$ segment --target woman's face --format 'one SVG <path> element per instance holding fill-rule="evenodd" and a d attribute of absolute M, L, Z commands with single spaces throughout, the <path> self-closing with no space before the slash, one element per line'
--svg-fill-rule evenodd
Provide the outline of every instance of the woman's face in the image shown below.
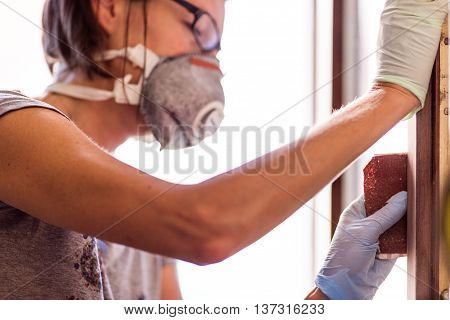
<path fill-rule="evenodd" d="M 93 0 L 93 6 L 96 7 L 99 23 L 108 34 L 108 41 L 109 49 L 118 49 L 126 46 L 131 47 L 141 43 L 146 43 L 147 47 L 159 55 L 164 56 L 169 56 L 202 51 L 199 46 L 191 29 L 191 25 L 194 20 L 194 15 L 182 6 L 172 0 L 147 0 L 147 26 L 145 34 L 144 11 L 144 0 L 140 1 L 118 0 Z M 190 3 L 209 13 L 216 20 L 220 35 L 222 34 L 224 18 L 224 0 L 189 0 Z M 127 25 L 128 27 L 128 40 L 126 35 Z M 214 50 L 211 54 L 217 54 Z"/>

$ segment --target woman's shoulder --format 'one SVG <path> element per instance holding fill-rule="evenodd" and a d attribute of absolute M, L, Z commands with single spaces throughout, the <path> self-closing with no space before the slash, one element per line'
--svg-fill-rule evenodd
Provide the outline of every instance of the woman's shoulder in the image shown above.
<path fill-rule="evenodd" d="M 23 94 L 19 91 L 14 91 L 0 90 L 0 117 L 8 113 L 15 111 L 21 110 L 27 108 L 43 108 L 51 110 L 57 112 L 63 116 L 70 120 L 62 111 L 55 107 L 41 101 L 34 99 Z"/>

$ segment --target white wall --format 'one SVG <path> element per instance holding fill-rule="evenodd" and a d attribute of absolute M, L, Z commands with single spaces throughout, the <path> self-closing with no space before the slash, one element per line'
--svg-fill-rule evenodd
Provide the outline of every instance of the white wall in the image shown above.
<path fill-rule="evenodd" d="M 2 0 L 0 6 L 0 88 L 5 89 L 13 89 L 20 90 L 29 95 L 35 96 L 41 94 L 51 79 L 44 57 L 41 47 L 41 14 L 44 1 L 40 0 L 26 1 L 28 0 Z"/>

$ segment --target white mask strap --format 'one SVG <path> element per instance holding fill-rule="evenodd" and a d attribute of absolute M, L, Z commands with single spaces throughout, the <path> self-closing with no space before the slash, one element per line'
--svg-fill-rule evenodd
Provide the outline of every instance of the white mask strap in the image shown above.
<path fill-rule="evenodd" d="M 116 103 L 123 104 L 139 105 L 140 100 L 141 96 L 141 92 L 144 80 L 144 77 L 142 76 L 137 84 L 130 84 L 132 77 L 131 75 L 126 75 L 122 81 L 116 80 L 114 86 L 113 92 Z"/>
<path fill-rule="evenodd" d="M 142 77 L 138 84 L 130 84 L 131 79 L 131 75 L 127 75 L 122 81 L 116 80 L 115 82 L 113 91 L 98 89 L 80 85 L 60 83 L 54 83 L 47 87 L 46 91 L 49 92 L 56 93 L 73 97 L 79 99 L 95 101 L 105 101 L 110 99 L 114 99 L 116 103 L 123 104 L 139 105 L 143 79 Z"/>
<path fill-rule="evenodd" d="M 97 101 L 103 101 L 114 98 L 113 92 L 105 90 L 97 89 L 89 87 L 78 85 L 62 83 L 53 83 L 47 87 L 46 91 L 49 92 L 65 95 L 79 99 Z"/>
<path fill-rule="evenodd" d="M 119 58 L 125 58 L 131 62 L 136 66 L 142 69 L 146 69 L 144 73 L 137 84 L 130 84 L 132 76 L 127 74 L 122 80 L 116 79 L 113 90 L 109 91 L 85 86 L 60 83 L 54 83 L 47 88 L 47 92 L 51 92 L 65 95 L 84 100 L 99 101 L 114 99 L 116 103 L 123 104 L 139 105 L 142 87 L 145 80 L 160 61 L 160 57 L 140 43 L 138 46 L 114 50 L 108 50 L 96 57 L 95 61 L 107 61 Z"/>
<path fill-rule="evenodd" d="M 142 69 L 146 68 L 145 77 L 148 77 L 151 71 L 153 70 L 160 60 L 160 57 L 152 51 L 148 49 L 142 44 L 139 44 L 134 47 L 123 48 L 116 50 L 110 50 L 104 51 L 101 55 L 96 58 L 96 61 L 107 61 L 112 60 L 118 58 L 126 58 L 136 66 Z"/>

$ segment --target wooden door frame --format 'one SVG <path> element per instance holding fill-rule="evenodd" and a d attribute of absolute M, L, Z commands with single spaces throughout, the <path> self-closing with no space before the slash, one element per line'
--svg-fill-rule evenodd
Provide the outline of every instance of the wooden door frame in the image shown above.
<path fill-rule="evenodd" d="M 332 111 L 335 111 L 341 108 L 343 104 L 343 75 L 342 77 L 344 61 L 343 53 L 344 39 L 344 18 L 345 0 L 333 0 L 333 53 L 332 80 Z M 331 234 L 333 235 L 336 227 L 339 221 L 340 215 L 343 210 L 343 178 L 341 176 L 332 183 L 331 190 Z"/>
<path fill-rule="evenodd" d="M 447 277 L 444 273 L 444 248 L 442 238 L 441 226 L 445 186 L 448 179 L 448 43 L 448 27 L 445 25 L 439 51 L 433 71 L 425 107 L 416 117 L 410 120 L 409 127 L 408 210 L 408 299 L 440 299 L 440 294 L 448 283 Z"/>

